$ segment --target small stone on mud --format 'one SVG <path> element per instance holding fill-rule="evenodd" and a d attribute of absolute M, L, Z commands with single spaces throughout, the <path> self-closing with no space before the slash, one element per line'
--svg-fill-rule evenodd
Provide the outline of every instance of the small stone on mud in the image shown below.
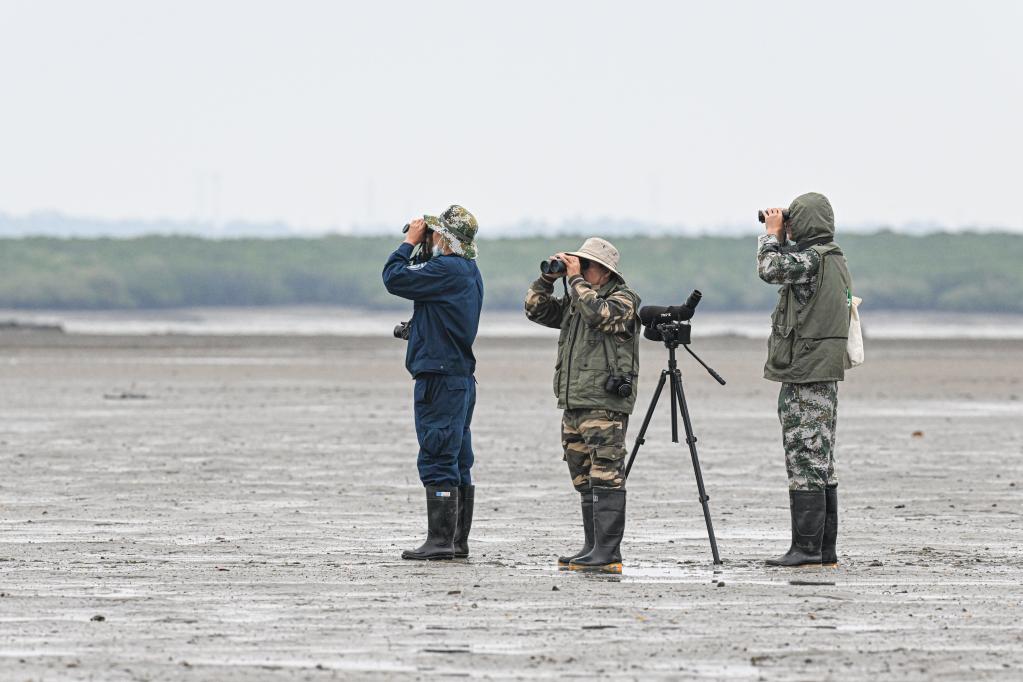
<path fill-rule="evenodd" d="M 451 590 L 446 593 L 449 595 L 457 595 L 461 594 L 461 590 Z"/>
<path fill-rule="evenodd" d="M 913 432 L 912 435 L 913 438 L 923 438 L 924 436 L 924 432 L 919 430 Z"/>
<path fill-rule="evenodd" d="M 97 614 L 93 616 L 90 620 L 96 622 L 103 622 L 106 620 L 105 616 Z"/>
<path fill-rule="evenodd" d="M 896 509 L 900 509 L 905 508 L 905 504 L 900 504 L 893 507 Z"/>
<path fill-rule="evenodd" d="M 555 585 L 556 586 L 552 586 L 552 591 L 560 591 L 560 589 Z"/>
<path fill-rule="evenodd" d="M 879 567 L 883 566 L 883 562 L 879 560 L 873 560 L 869 565 L 869 566 L 874 567 Z"/>
<path fill-rule="evenodd" d="M 725 582 L 723 581 L 719 581 L 716 583 L 716 587 L 723 587 L 725 586 Z"/>

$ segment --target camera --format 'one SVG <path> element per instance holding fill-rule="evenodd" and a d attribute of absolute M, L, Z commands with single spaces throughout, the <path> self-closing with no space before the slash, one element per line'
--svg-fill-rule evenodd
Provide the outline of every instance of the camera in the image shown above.
<path fill-rule="evenodd" d="M 634 382 L 634 377 L 631 375 L 616 376 L 612 374 L 607 379 L 605 383 L 604 390 L 613 395 L 623 398 L 628 398 L 633 394 Z"/>
<path fill-rule="evenodd" d="M 687 345 L 691 342 L 691 326 L 688 321 L 692 318 L 702 298 L 702 292 L 694 289 L 685 302 L 679 306 L 646 306 L 640 309 L 640 319 L 644 327 L 644 337 L 653 341 L 660 341 L 670 346 Z"/>
<path fill-rule="evenodd" d="M 761 223 L 765 223 L 766 219 L 764 212 L 761 209 L 758 213 L 758 221 Z M 782 216 L 784 221 L 788 221 L 790 217 L 790 212 L 787 208 L 782 211 Z"/>
<path fill-rule="evenodd" d="M 540 262 L 540 270 L 543 275 L 559 276 L 564 275 L 567 271 L 567 266 L 563 261 L 556 259 L 550 259 Z"/>
<path fill-rule="evenodd" d="M 393 336 L 398 339 L 408 340 L 411 332 L 411 321 L 403 321 L 394 327 L 393 332 Z"/>
<path fill-rule="evenodd" d="M 685 302 L 680 306 L 646 306 L 640 309 L 640 318 L 642 323 L 649 326 L 651 322 L 655 322 L 667 315 L 667 321 L 678 322 L 683 322 L 691 319 L 702 298 L 702 292 L 694 289 Z"/>

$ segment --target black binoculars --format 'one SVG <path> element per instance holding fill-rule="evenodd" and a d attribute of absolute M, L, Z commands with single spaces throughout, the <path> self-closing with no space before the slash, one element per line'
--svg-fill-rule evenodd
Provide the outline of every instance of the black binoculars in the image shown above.
<path fill-rule="evenodd" d="M 540 270 L 543 275 L 559 276 L 564 275 L 567 271 L 567 267 L 565 263 L 558 259 L 550 259 L 540 262 Z"/>
<path fill-rule="evenodd" d="M 758 213 L 758 221 L 761 223 L 765 223 L 766 218 L 764 213 L 761 209 Z M 782 216 L 784 221 L 789 220 L 790 216 L 790 211 L 786 209 L 782 211 Z"/>

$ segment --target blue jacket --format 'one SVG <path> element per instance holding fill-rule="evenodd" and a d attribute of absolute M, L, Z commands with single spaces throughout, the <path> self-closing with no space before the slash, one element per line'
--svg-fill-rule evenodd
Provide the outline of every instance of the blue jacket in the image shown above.
<path fill-rule="evenodd" d="M 472 376 L 475 370 L 475 358 L 471 349 L 477 334 L 484 292 L 482 278 L 476 263 L 456 255 L 446 255 L 432 258 L 424 264 L 408 265 L 413 246 L 403 242 L 388 258 L 382 273 L 384 284 L 390 294 L 415 301 L 406 357 L 406 367 L 413 377 L 423 373 L 433 373 L 461 376 Z"/>

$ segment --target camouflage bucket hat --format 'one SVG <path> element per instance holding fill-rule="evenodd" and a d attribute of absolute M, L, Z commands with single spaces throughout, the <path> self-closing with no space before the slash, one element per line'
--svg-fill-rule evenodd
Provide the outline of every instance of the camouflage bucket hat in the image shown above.
<path fill-rule="evenodd" d="M 478 225 L 474 216 L 462 206 L 452 205 L 438 217 L 426 215 L 424 219 L 430 229 L 440 234 L 452 251 L 456 254 L 470 260 L 475 260 L 479 252 L 475 239 L 478 229 Z"/>

